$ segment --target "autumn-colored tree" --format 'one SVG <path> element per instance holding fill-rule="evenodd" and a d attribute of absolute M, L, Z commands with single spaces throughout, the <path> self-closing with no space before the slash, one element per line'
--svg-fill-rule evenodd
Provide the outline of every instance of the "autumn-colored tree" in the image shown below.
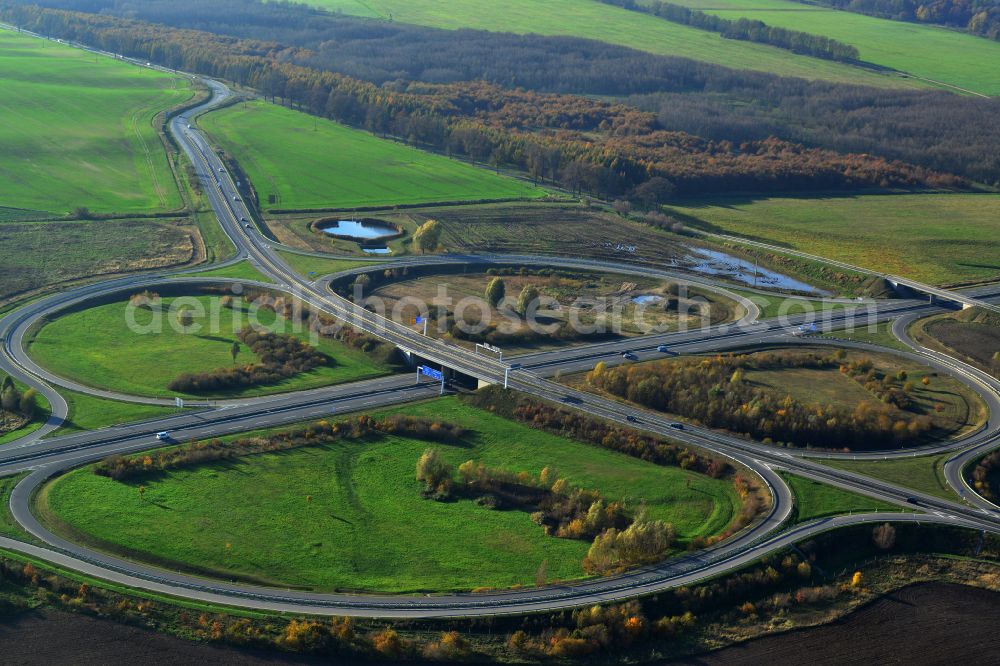
<path fill-rule="evenodd" d="M 407 652 L 410 646 L 408 641 L 405 641 L 393 628 L 387 628 L 371 635 L 371 642 L 373 648 L 380 656 L 394 658 L 398 658 Z"/>
<path fill-rule="evenodd" d="M 37 412 L 37 390 L 30 388 L 21 395 L 19 402 L 19 410 L 22 416 L 30 419 L 34 418 Z"/>
<path fill-rule="evenodd" d="M 853 575 L 850 583 L 851 587 L 858 587 L 862 584 L 863 580 L 863 575 L 861 571 L 856 571 Z"/>
<path fill-rule="evenodd" d="M 523 287 L 519 295 L 517 302 L 517 312 L 525 317 L 532 305 L 537 303 L 540 293 L 538 289 L 533 284 L 528 284 Z"/>
<path fill-rule="evenodd" d="M 873 542 L 880 550 L 888 550 L 895 544 L 896 532 L 893 526 L 888 523 L 885 523 L 874 528 L 873 533 Z"/>
<path fill-rule="evenodd" d="M 416 479 L 425 483 L 426 488 L 429 492 L 440 487 L 442 483 L 451 478 L 452 474 L 452 467 L 443 458 L 437 449 L 431 448 L 427 448 L 419 459 L 416 466 Z"/>
<path fill-rule="evenodd" d="M 438 221 L 434 220 L 427 220 L 418 228 L 413 237 L 414 244 L 422 253 L 436 250 L 440 243 L 440 239 L 442 231 L 441 227 Z"/>
<path fill-rule="evenodd" d="M 501 302 L 505 295 L 505 281 L 500 277 L 494 277 L 489 283 L 485 292 L 485 297 L 490 306 L 497 307 Z"/>

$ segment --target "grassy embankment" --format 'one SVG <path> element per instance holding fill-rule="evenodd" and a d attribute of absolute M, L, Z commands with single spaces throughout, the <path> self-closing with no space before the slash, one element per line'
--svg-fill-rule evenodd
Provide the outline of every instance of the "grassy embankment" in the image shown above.
<path fill-rule="evenodd" d="M 824 460 L 822 464 L 868 476 L 949 500 L 955 500 L 956 496 L 944 478 L 944 464 L 954 453 L 943 454 L 910 458 L 868 461 L 842 460 Z"/>
<path fill-rule="evenodd" d="M 113 550 L 129 549 L 142 558 L 224 576 L 321 589 L 345 588 L 396 591 L 463 589 L 532 584 L 539 565 L 546 561 L 550 580 L 582 577 L 581 562 L 589 543 L 549 537 L 522 511 L 491 511 L 469 500 L 438 502 L 423 498 L 413 473 L 422 450 L 433 445 L 454 465 L 469 459 L 534 474 L 550 464 L 574 485 L 599 490 L 609 499 L 625 499 L 633 509 L 644 501 L 650 516 L 675 524 L 682 544 L 696 536 L 721 532 L 735 516 L 740 504 L 730 481 L 714 479 L 674 467 L 663 467 L 538 431 L 462 404 L 457 398 L 447 398 L 391 410 L 462 424 L 471 432 L 457 445 L 436 444 L 395 436 L 368 442 L 345 442 L 174 471 L 144 481 L 146 498 L 140 499 L 136 485 L 112 481 L 85 468 L 67 474 L 40 496 L 45 515 L 72 526 L 76 535 Z"/>
<path fill-rule="evenodd" d="M 795 500 L 791 523 L 800 523 L 815 519 L 851 513 L 883 511 L 890 512 L 902 512 L 907 510 L 895 504 L 882 501 L 789 473 L 780 473 L 793 492 Z"/>
<path fill-rule="evenodd" d="M 254 102 L 223 109 L 203 116 L 200 123 L 239 163 L 249 176 L 266 208 L 293 209 L 326 208 L 344 208 L 470 200 L 536 198 L 546 195 L 546 191 L 524 182 L 417 149 L 330 121 L 262 102 Z M 265 204 L 272 193 L 280 197 L 275 205 Z"/>
<path fill-rule="evenodd" d="M 237 315 L 230 309 L 220 308 L 218 331 L 211 330 L 210 319 L 216 297 L 198 296 L 189 303 L 203 307 L 208 317 L 194 320 L 204 330 L 181 333 L 167 311 L 174 299 L 163 298 L 162 332 L 145 334 L 130 329 L 126 316 L 126 302 L 120 302 L 103 305 L 63 316 L 43 327 L 31 341 L 29 350 L 36 361 L 55 373 L 88 385 L 130 394 L 165 397 L 177 395 L 166 388 L 180 373 L 203 372 L 234 365 L 230 349 L 240 328 L 250 321 L 245 307 L 240 308 Z M 387 374 L 389 369 L 379 365 L 364 353 L 328 338 L 319 338 L 317 348 L 329 358 L 328 364 L 271 385 L 250 388 L 223 394 L 232 397 L 293 391 L 368 378 Z M 257 314 L 260 325 L 280 331 L 285 322 L 267 310 L 260 309 Z M 241 365 L 256 362 L 256 357 L 245 344 L 234 362 Z M 148 311 L 136 311 L 136 322 L 149 325 L 153 318 Z M 289 324 L 285 332 L 296 333 Z"/>

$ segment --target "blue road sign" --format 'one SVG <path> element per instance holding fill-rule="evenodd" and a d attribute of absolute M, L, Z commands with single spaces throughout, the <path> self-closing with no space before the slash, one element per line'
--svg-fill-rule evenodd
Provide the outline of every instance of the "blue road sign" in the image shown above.
<path fill-rule="evenodd" d="M 433 368 L 426 366 L 420 365 L 418 368 L 419 373 L 437 380 L 442 380 L 443 376 L 442 372 Z"/>
<path fill-rule="evenodd" d="M 418 324 L 423 323 L 424 319 L 422 317 L 418 316 L 416 316 L 414 322 L 416 324 Z"/>

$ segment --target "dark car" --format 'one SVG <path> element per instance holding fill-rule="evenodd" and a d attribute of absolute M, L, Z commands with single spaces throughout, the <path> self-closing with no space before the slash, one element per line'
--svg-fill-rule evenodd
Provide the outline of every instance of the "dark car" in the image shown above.
<path fill-rule="evenodd" d="M 685 426 L 681 423 L 677 422 L 673 422 L 669 424 L 669 427 L 674 428 L 672 429 L 683 430 Z"/>
<path fill-rule="evenodd" d="M 628 415 L 627 414 L 626 419 L 628 422 L 637 423 L 638 421 L 637 417 L 636 417 L 632 415 Z"/>

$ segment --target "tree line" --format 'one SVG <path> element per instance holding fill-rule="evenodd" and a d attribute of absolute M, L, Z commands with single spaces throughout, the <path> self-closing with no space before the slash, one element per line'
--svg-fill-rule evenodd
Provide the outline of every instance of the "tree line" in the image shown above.
<path fill-rule="evenodd" d="M 838 449 L 867 449 L 911 443 L 925 436 L 933 427 L 931 417 L 908 412 L 914 387 L 903 378 L 891 378 L 877 371 L 870 360 L 845 362 L 840 354 L 825 355 L 809 352 L 770 352 L 766 353 L 717 355 L 713 357 L 680 359 L 609 368 L 600 363 L 587 376 L 587 382 L 595 388 L 650 408 L 689 417 L 712 427 L 720 427 L 770 442 L 775 441 L 793 446 Z M 861 400 L 852 408 L 828 404 L 807 404 L 790 395 L 782 396 L 755 385 L 744 376 L 748 370 L 837 369 L 862 384 L 876 400 Z"/>
<path fill-rule="evenodd" d="M 442 84 L 404 83 L 381 86 L 337 74 L 293 64 L 303 50 L 272 43 L 233 39 L 190 30 L 168 29 L 127 19 L 8 5 L 0 14 L 19 25 L 186 70 L 224 78 L 259 89 L 268 98 L 383 135 L 394 135 L 411 143 L 491 165 L 509 165 L 572 190 L 611 199 L 632 195 L 637 187 L 654 177 L 670 182 L 669 191 L 685 194 L 725 191 L 774 191 L 794 189 L 848 189 L 860 187 L 963 187 L 964 180 L 911 165 L 862 154 L 842 154 L 771 138 L 741 143 L 709 140 L 660 128 L 655 114 L 587 97 L 507 89 L 482 82 Z"/>
<path fill-rule="evenodd" d="M 462 30 L 444 30 L 341 16 L 294 4 L 233 0 L 204 3 L 193 0 L 148 0 L 139 4 L 122 0 L 38 0 L 37 4 L 145 20 L 174 27 L 206 31 L 255 43 L 254 55 L 271 56 L 312 69 L 337 73 L 393 90 L 409 81 L 436 84 L 483 80 L 506 88 L 627 98 L 630 104 L 654 113 L 660 127 L 737 145 L 776 136 L 790 142 L 846 153 L 868 153 L 991 184 L 1000 184 L 1000 124 L 993 122 L 1000 110 L 1000 99 L 984 99 L 938 91 L 892 90 L 786 77 L 748 70 L 737 70 L 684 58 L 657 55 L 593 40 Z M 346 119 L 323 109 L 320 115 Z M 364 113 L 352 122 L 363 127 Z"/>
<path fill-rule="evenodd" d="M 860 57 L 856 47 L 824 36 L 767 25 L 762 21 L 743 18 L 730 20 L 683 6 L 657 0 L 641 4 L 633 0 L 599 0 L 604 3 L 655 16 L 673 22 L 721 34 L 724 38 L 748 41 L 774 46 L 808 56 L 845 62 L 856 62 Z"/>
<path fill-rule="evenodd" d="M 165 600 L 141 598 L 112 589 L 86 584 L 40 565 L 8 556 L 0 557 L 0 578 L 12 594 L 4 609 L 39 599 L 49 606 L 177 633 L 216 644 L 339 658 L 349 657 L 373 659 L 482 662 L 515 658 L 524 661 L 580 659 L 584 656 L 642 658 L 668 641 L 718 639 L 718 629 L 752 622 L 782 624 L 797 621 L 797 610 L 812 616 L 818 611 L 829 611 L 831 601 L 857 603 L 869 571 L 854 568 L 856 564 L 886 553 L 933 552 L 994 558 L 997 552 L 996 536 L 955 528 L 880 524 L 855 526 L 824 533 L 792 549 L 770 553 L 749 567 L 701 582 L 622 603 L 597 604 L 573 610 L 522 616 L 502 616 L 459 622 L 453 619 L 390 622 L 380 619 L 334 617 L 327 619 L 269 616 L 251 617 L 218 611 L 188 612 Z M 937 566 L 919 559 L 912 567 Z M 883 539 L 888 527 L 892 532 L 890 542 Z"/>
<path fill-rule="evenodd" d="M 807 4 L 818 4 L 858 13 L 895 20 L 935 24 L 958 28 L 973 34 L 995 40 L 1000 40 L 1000 2 L 996 0 L 808 0 Z"/>

